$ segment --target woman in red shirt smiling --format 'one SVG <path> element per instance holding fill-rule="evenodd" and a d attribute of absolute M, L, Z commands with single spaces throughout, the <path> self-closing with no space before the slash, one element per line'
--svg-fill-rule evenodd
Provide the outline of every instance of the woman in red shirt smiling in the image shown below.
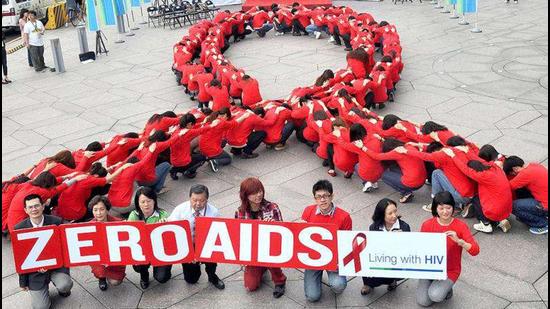
<path fill-rule="evenodd" d="M 424 222 L 421 228 L 421 232 L 428 233 L 445 233 L 447 237 L 447 268 L 448 280 L 419 280 L 416 296 L 417 304 L 424 307 L 428 307 L 436 303 L 441 303 L 453 296 L 453 288 L 461 274 L 461 267 L 462 251 L 465 250 L 472 256 L 477 256 L 480 251 L 479 246 L 469 230 L 467 224 L 453 217 L 456 204 L 452 196 L 449 192 L 441 192 L 434 197 L 432 205 L 432 212 L 433 218 Z"/>

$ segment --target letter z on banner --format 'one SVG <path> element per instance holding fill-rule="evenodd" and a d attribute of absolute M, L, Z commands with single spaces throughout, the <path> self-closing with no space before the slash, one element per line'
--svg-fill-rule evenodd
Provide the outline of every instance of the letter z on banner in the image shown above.
<path fill-rule="evenodd" d="M 393 233 L 349 231 L 338 231 L 339 274 L 343 276 L 352 276 L 419 279 L 442 280 L 447 279 L 447 240 L 445 234 L 435 233 Z"/>
<path fill-rule="evenodd" d="M 269 267 L 300 268 L 316 270 L 336 270 L 337 266 L 336 245 L 336 225 L 315 225 L 299 223 L 273 222 L 264 222 L 256 220 L 246 220 L 207 218 L 197 218 L 195 241 L 195 254 L 197 261 L 234 264 L 242 264 L 254 266 Z"/>
<path fill-rule="evenodd" d="M 11 237 L 14 260 L 16 268 L 16 272 L 20 274 L 35 272 L 42 268 L 47 269 L 53 269 L 63 267 L 62 248 L 60 245 L 61 241 L 59 233 L 56 226 L 46 226 L 46 227 L 16 230 L 11 233 Z"/>

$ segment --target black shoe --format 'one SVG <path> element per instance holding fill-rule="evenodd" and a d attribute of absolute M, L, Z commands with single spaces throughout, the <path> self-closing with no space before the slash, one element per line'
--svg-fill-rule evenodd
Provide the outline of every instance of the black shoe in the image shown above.
<path fill-rule="evenodd" d="M 276 285 L 274 289 L 273 296 L 277 299 L 281 297 L 285 294 L 286 289 L 285 285 Z"/>
<path fill-rule="evenodd" d="M 259 155 L 260 154 L 254 153 L 250 154 L 244 153 L 242 153 L 241 158 L 244 159 L 253 159 L 258 157 Z"/>
<path fill-rule="evenodd" d="M 196 178 L 197 174 L 196 172 L 185 172 L 184 174 L 184 178 L 185 177 L 189 179 L 193 179 Z"/>
<path fill-rule="evenodd" d="M 148 272 L 146 273 L 142 273 L 141 276 L 140 283 L 140 287 L 145 290 L 146 289 L 148 288 L 150 284 L 149 278 L 149 274 Z"/>
<path fill-rule="evenodd" d="M 398 285 L 396 280 L 395 280 L 390 284 L 388 285 L 387 290 L 389 291 L 393 291 L 397 289 Z"/>
<path fill-rule="evenodd" d="M 453 292 L 452 288 L 451 290 L 447 295 L 445 299 L 446 300 L 448 300 L 452 298 L 454 293 Z"/>
<path fill-rule="evenodd" d="M 329 164 L 328 160 L 324 160 L 322 164 L 323 167 L 328 167 L 329 165 Z"/>
<path fill-rule="evenodd" d="M 99 284 L 98 282 L 99 288 L 102 291 L 106 291 L 108 289 L 108 285 L 106 279 L 104 278 L 100 279 L 99 280 Z"/>
<path fill-rule="evenodd" d="M 217 280 L 209 280 L 212 285 L 219 290 L 223 290 L 225 289 L 225 285 L 223 281 L 221 279 L 217 278 Z"/>
<path fill-rule="evenodd" d="M 172 180 L 178 180 L 179 178 L 177 174 L 178 174 L 178 173 L 174 171 L 170 171 L 170 176 Z"/>
<path fill-rule="evenodd" d="M 196 101 L 196 99 L 193 95 L 190 99 L 192 101 Z"/>
<path fill-rule="evenodd" d="M 71 291 L 69 291 L 65 293 L 59 292 L 59 296 L 64 297 L 62 298 L 66 298 L 70 296 L 71 295 Z"/>
<path fill-rule="evenodd" d="M 389 96 L 389 100 L 390 102 L 394 102 L 394 95 L 392 92 Z"/>
<path fill-rule="evenodd" d="M 298 37 L 298 36 L 302 36 L 302 34 L 300 33 L 294 33 L 291 35 Z"/>
<path fill-rule="evenodd" d="M 234 155 L 238 156 L 242 154 L 242 149 L 236 148 L 231 148 L 230 153 Z"/>
<path fill-rule="evenodd" d="M 344 50 L 349 52 L 350 51 L 354 50 L 353 49 L 348 47 L 349 48 L 345 48 Z"/>
<path fill-rule="evenodd" d="M 383 104 L 379 104 L 378 107 L 379 110 L 381 110 L 385 108 L 386 106 L 384 103 Z"/>

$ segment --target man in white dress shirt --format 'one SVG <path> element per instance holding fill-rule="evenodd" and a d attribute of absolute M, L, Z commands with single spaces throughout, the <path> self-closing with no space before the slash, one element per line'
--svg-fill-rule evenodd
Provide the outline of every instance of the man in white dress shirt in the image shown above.
<path fill-rule="evenodd" d="M 195 220 L 199 217 L 209 217 L 213 218 L 218 217 L 219 213 L 218 209 L 212 205 L 208 203 L 209 195 L 209 191 L 207 187 L 199 184 L 192 187 L 190 190 L 189 196 L 190 200 L 182 204 L 177 206 L 169 217 L 167 221 L 177 221 L 186 220 L 190 223 L 191 231 L 191 235 L 194 243 L 195 233 Z M 185 281 L 191 284 L 196 284 L 201 276 L 201 262 L 194 262 L 187 264 L 182 264 L 183 272 Z M 222 290 L 226 287 L 224 283 L 216 274 L 217 263 L 204 263 L 209 282 L 213 284 L 218 289 Z"/>

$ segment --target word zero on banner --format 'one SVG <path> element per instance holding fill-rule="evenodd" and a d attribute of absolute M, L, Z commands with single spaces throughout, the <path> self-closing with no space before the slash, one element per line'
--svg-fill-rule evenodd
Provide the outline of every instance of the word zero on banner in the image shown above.
<path fill-rule="evenodd" d="M 343 276 L 351 276 L 397 278 L 406 278 L 440 280 L 447 280 L 447 238 L 445 234 L 439 233 L 395 233 L 348 231 L 338 231 L 339 273 Z"/>

